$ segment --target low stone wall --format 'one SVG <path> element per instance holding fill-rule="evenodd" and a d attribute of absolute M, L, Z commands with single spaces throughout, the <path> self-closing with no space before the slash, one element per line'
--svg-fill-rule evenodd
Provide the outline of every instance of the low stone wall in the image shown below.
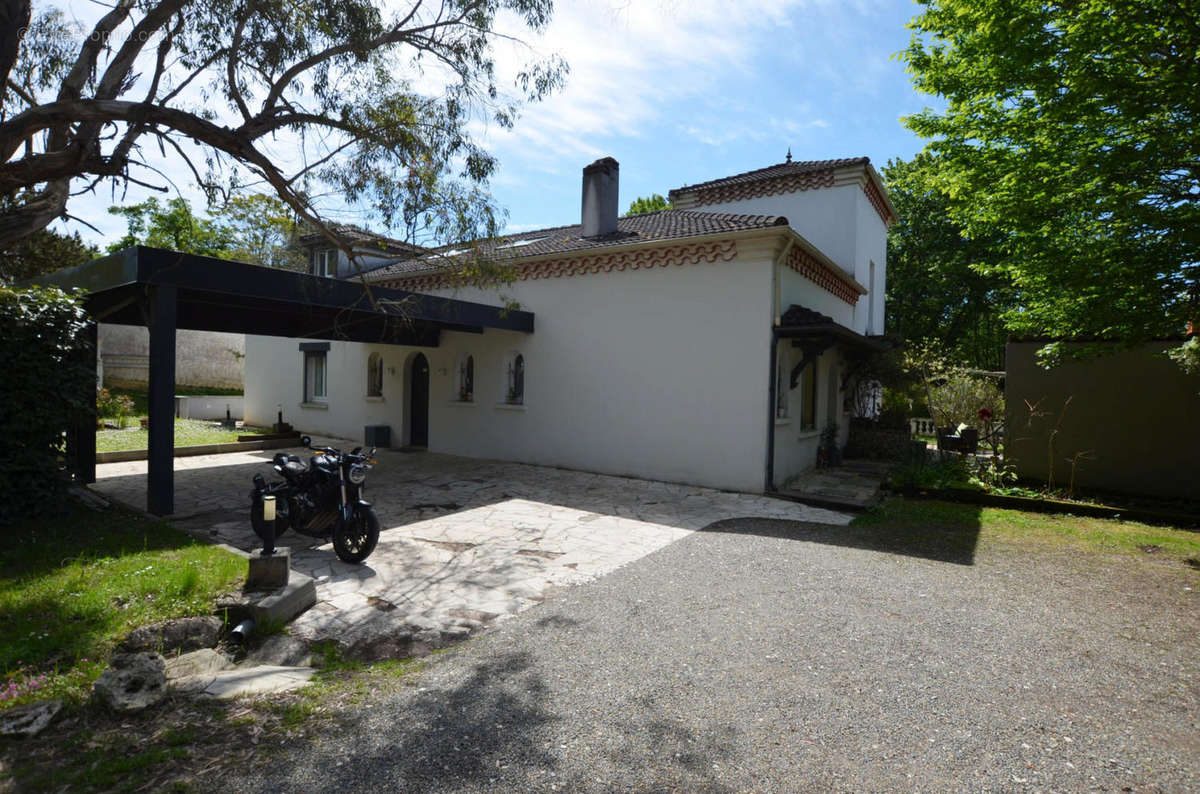
<path fill-rule="evenodd" d="M 226 418 L 227 407 L 231 418 L 239 420 L 244 418 L 244 396 L 202 395 L 198 396 L 186 395 L 176 395 L 177 414 L 180 418 L 204 420 L 221 420 Z"/>
<path fill-rule="evenodd" d="M 177 333 L 176 356 L 176 383 L 204 387 L 239 389 L 243 387 L 245 337 L 241 334 L 208 332 L 180 329 Z M 101 323 L 98 329 L 99 357 L 103 367 L 104 385 L 137 389 L 146 387 L 148 380 L 148 331 L 145 327 L 114 325 Z"/>
<path fill-rule="evenodd" d="M 849 436 L 845 452 L 845 457 L 873 460 L 901 460 L 908 454 L 910 435 L 908 428 L 880 428 L 877 423 L 868 420 L 851 420 L 849 430 Z"/>

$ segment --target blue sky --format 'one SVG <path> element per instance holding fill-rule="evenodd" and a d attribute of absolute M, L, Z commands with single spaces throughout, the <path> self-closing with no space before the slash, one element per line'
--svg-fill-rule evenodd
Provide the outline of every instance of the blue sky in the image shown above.
<path fill-rule="evenodd" d="M 908 44 L 907 22 L 918 12 L 917 4 L 903 0 L 851 0 L 847 2 L 651 2 L 615 9 L 609 3 L 559 3 L 556 20 L 545 38 L 572 64 L 571 79 L 564 93 L 528 110 L 511 134 L 489 136 L 503 166 L 492 188 L 500 203 L 509 208 L 512 231 L 577 221 L 581 168 L 598 156 L 611 155 L 621 163 L 621 208 L 636 197 L 781 162 L 789 146 L 796 160 L 867 155 L 879 168 L 892 157 L 909 158 L 924 146 L 899 120 L 936 101 L 915 91 L 896 53 Z"/>
<path fill-rule="evenodd" d="M 499 74 L 510 75 L 529 58 L 558 53 L 572 65 L 566 88 L 545 102 L 527 107 L 512 131 L 476 124 L 476 134 L 502 163 L 491 190 L 508 212 L 510 232 L 578 222 L 581 168 L 600 156 L 614 156 L 621 164 L 621 209 L 636 197 L 783 161 L 789 145 L 796 160 L 867 155 L 880 168 L 891 157 L 909 158 L 924 146 L 899 119 L 937 101 L 914 91 L 901 61 L 893 56 L 909 42 L 906 24 L 920 9 L 910 0 L 639 0 L 559 0 L 551 27 L 538 39 L 515 29 L 528 46 L 503 45 L 496 51 Z M 121 236 L 123 225 L 104 211 L 113 202 L 107 190 L 101 195 L 78 199 L 69 209 L 101 228 L 106 242 Z M 202 206 L 182 166 L 165 164 L 183 193 Z M 67 12 L 88 23 L 96 15 L 95 4 L 77 0 L 67 5 Z M 367 213 L 347 206 L 331 217 L 373 226 Z M 137 202 L 149 193 L 131 188 L 124 201 Z M 86 238 L 98 239 L 93 231 L 80 229 Z"/>

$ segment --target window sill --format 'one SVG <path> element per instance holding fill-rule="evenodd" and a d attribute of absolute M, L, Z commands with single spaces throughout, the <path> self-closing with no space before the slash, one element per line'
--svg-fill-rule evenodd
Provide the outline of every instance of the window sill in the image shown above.
<path fill-rule="evenodd" d="M 381 395 L 377 396 L 367 395 L 363 397 L 365 402 L 374 403 L 382 403 L 386 402 L 385 398 Z"/>
<path fill-rule="evenodd" d="M 478 406 L 476 402 L 472 400 L 467 401 L 461 400 L 449 400 L 447 404 L 455 406 L 473 407 Z"/>
<path fill-rule="evenodd" d="M 798 440 L 805 440 L 818 437 L 821 435 L 821 431 L 814 429 L 802 429 L 798 437 Z"/>
<path fill-rule="evenodd" d="M 775 420 L 775 427 L 789 426 L 792 421 L 790 417 L 777 417 Z"/>
<path fill-rule="evenodd" d="M 502 403 L 496 403 L 495 408 L 499 410 L 516 411 L 521 412 L 526 411 L 527 407 L 524 403 L 511 403 L 506 402 Z"/>
<path fill-rule="evenodd" d="M 307 409 L 328 410 L 329 406 L 327 402 L 309 401 L 311 402 L 303 402 L 299 403 L 299 407 L 303 409 Z"/>

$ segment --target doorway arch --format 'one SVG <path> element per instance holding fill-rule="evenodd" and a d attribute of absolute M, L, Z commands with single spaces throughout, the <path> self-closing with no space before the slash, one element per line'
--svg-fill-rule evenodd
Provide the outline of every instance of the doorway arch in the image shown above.
<path fill-rule="evenodd" d="M 428 361 L 424 353 L 417 353 L 412 360 L 411 365 L 409 392 L 409 416 L 410 420 L 409 437 L 409 445 L 415 447 L 428 447 L 429 393 L 430 374 Z"/>

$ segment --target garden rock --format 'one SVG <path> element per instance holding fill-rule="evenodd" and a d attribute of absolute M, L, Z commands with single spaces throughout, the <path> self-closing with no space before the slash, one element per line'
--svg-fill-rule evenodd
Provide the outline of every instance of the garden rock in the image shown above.
<path fill-rule="evenodd" d="M 215 646 L 223 624 L 220 618 L 213 616 L 203 616 L 176 619 L 140 627 L 131 632 L 122 643 L 122 649 L 128 652 L 142 652 L 146 651 L 167 653 L 192 651 Z"/>
<path fill-rule="evenodd" d="M 162 657 L 154 653 L 115 654 L 107 668 L 93 685 L 93 695 L 112 710 L 122 713 L 129 713 L 142 710 L 161 701 L 166 695 L 165 661 Z"/>
<path fill-rule="evenodd" d="M 46 728 L 62 708 L 62 701 L 56 699 L 33 704 L 8 710 L 0 714 L 0 735 L 26 737 L 33 737 Z"/>
<path fill-rule="evenodd" d="M 284 634 L 277 634 L 267 637 L 260 646 L 249 652 L 245 664 L 281 666 L 295 666 L 306 667 L 311 664 L 311 652 L 308 644 L 300 639 Z"/>

